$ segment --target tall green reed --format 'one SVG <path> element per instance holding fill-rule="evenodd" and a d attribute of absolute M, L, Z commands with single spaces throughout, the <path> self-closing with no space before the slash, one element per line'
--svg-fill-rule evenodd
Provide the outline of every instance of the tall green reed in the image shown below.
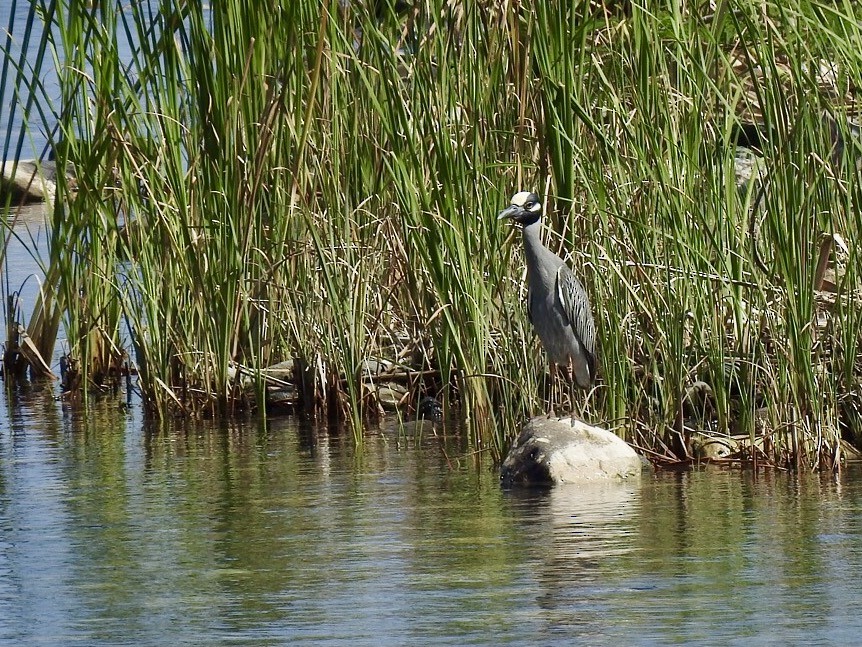
<path fill-rule="evenodd" d="M 752 431 L 755 409 L 767 408 L 774 427 L 791 431 L 774 435 L 772 441 L 790 444 L 786 456 L 804 457 L 798 439 L 819 436 L 834 448 L 838 432 L 831 395 L 821 400 L 825 379 L 834 382 L 836 375 L 818 369 L 814 346 L 813 240 L 834 225 L 837 179 L 824 172 L 830 153 L 824 146 L 824 122 L 819 112 L 842 101 L 813 83 L 811 70 L 829 60 L 840 70 L 859 63 L 847 48 L 835 52 L 816 12 L 802 6 L 767 6 L 768 21 L 748 3 L 725 3 L 706 21 L 682 4 L 665 13 L 649 12 L 635 3 L 624 18 L 593 7 L 576 6 L 563 13 L 537 6 L 540 25 L 533 34 L 549 41 L 536 46 L 543 84 L 551 88 L 544 115 L 551 134 L 547 142 L 556 184 L 566 192 L 576 176 L 575 218 L 570 218 L 575 241 L 593 238 L 604 279 L 592 287 L 599 301 L 601 346 L 608 396 L 603 407 L 610 419 L 634 420 L 655 436 L 648 445 L 663 445 L 683 456 L 688 450 L 686 435 L 695 430 Z M 733 184 L 732 133 L 739 118 L 764 122 L 773 139 L 764 154 L 768 185 L 762 218 L 760 242 L 778 262 L 769 275 L 758 274 L 747 235 L 748 203 L 740 203 Z M 706 415 L 692 411 L 692 394 L 704 384 L 710 388 Z M 753 73 L 746 78 L 738 74 L 740 50 Z M 846 16 L 836 20 L 841 29 L 849 29 Z M 576 121 L 570 115 L 589 113 Z"/>
<path fill-rule="evenodd" d="M 77 170 L 77 190 L 61 181 L 54 222 L 49 285 L 56 285 L 74 356 L 88 381 L 115 370 L 128 346 L 133 348 L 143 393 L 155 412 L 224 413 L 252 404 L 238 376 L 252 376 L 258 400 L 266 387 L 256 368 L 294 357 L 306 404 L 348 420 L 359 443 L 364 419 L 378 411 L 369 360 L 383 359 L 433 378 L 424 386 L 461 405 L 473 443 L 502 452 L 521 420 L 544 409 L 545 364 L 524 313 L 520 241 L 494 215 L 522 187 L 549 193 L 548 245 L 565 252 L 596 303 L 602 380 L 575 408 L 644 446 L 685 458 L 695 431 L 755 436 L 766 419 L 774 454 L 790 462 L 837 443 L 839 429 L 857 412 L 859 318 L 853 300 L 859 224 L 857 165 L 831 163 L 833 137 L 822 112 L 842 123 L 860 64 L 858 15 L 854 4 L 723 2 L 708 16 L 682 2 L 660 10 L 641 5 L 531 3 L 484 8 L 467 4 L 278 3 L 266 11 L 250 11 L 240 2 L 99 3 L 92 8 L 57 0 L 54 44 L 62 91 L 57 157 Z M 816 252 L 823 233 L 840 233 L 850 244 L 848 271 L 823 326 L 815 325 L 824 309 L 814 288 Z M 733 137 L 741 121 L 762 122 L 771 139 L 763 146 L 764 194 L 736 187 Z M 831 86 L 814 73 L 825 60 L 836 66 Z M 769 261 L 759 268 L 754 249 Z"/>

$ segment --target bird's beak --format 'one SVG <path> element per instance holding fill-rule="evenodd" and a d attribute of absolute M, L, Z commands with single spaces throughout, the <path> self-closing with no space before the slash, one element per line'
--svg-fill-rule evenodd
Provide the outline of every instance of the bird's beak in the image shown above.
<path fill-rule="evenodd" d="M 498 220 L 506 218 L 511 218 L 520 213 L 521 207 L 513 204 L 498 213 Z"/>

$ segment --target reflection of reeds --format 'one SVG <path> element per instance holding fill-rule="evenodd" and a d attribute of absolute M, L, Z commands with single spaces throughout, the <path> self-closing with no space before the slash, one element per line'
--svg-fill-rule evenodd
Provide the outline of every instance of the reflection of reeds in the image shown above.
<path fill-rule="evenodd" d="M 123 364 L 123 329 L 130 330 L 142 391 L 155 412 L 228 413 L 247 404 L 235 365 L 263 398 L 267 380 L 254 370 L 292 357 L 304 403 L 346 418 L 360 441 L 361 420 L 379 407 L 368 361 L 381 359 L 434 379 L 429 387 L 460 403 L 474 442 L 501 451 L 522 418 L 545 407 L 544 362 L 524 316 L 520 249 L 493 217 L 515 189 L 531 188 L 549 195 L 550 246 L 566 251 L 596 305 L 601 359 L 600 385 L 575 406 L 592 422 L 604 421 L 636 443 L 682 459 L 690 455 L 693 430 L 765 438 L 758 446 L 776 461 L 833 460 L 840 431 L 856 434 L 860 419 L 859 310 L 856 294 L 859 218 L 858 147 L 848 133 L 836 137 L 861 78 L 860 17 L 804 3 L 725 2 L 709 17 L 686 8 L 650 15 L 634 4 L 505 5 L 479 9 L 468 3 L 432 2 L 400 12 L 373 12 L 362 3 L 293 2 L 250 13 L 241 2 L 162 2 L 158 15 L 135 3 L 92 10 L 63 0 L 50 4 L 62 92 L 57 161 L 75 168 L 75 191 L 59 176 L 50 259 L 45 345 L 51 343 L 52 312 L 65 312 L 73 359 L 87 381 L 104 380 Z M 734 181 L 734 145 L 742 118 L 763 124 L 758 175 L 747 186 Z M 824 233 L 847 242 L 845 258 L 818 257 Z M 828 301 L 814 287 L 834 267 Z M 118 33 L 138 44 L 128 54 L 118 51 Z"/>

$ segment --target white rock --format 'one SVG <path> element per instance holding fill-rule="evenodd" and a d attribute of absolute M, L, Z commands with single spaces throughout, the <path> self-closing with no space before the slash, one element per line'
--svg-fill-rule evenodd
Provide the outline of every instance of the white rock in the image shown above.
<path fill-rule="evenodd" d="M 13 200 L 21 200 L 25 202 L 51 200 L 56 192 L 56 164 L 52 161 L 39 162 L 34 160 L 22 160 L 15 164 L 11 161 L 5 161 L 0 168 L 0 183 L 3 191 L 11 192 Z"/>
<path fill-rule="evenodd" d="M 644 467 L 644 463 L 631 447 L 610 431 L 587 424 L 577 419 L 537 417 L 528 422 L 503 463 L 501 470 L 501 481 L 505 484 L 551 484 L 615 479 L 619 480 L 639 477 Z"/>

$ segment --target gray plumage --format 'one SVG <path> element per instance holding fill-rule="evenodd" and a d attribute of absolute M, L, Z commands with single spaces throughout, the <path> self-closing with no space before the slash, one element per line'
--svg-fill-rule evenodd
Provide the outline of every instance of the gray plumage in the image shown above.
<path fill-rule="evenodd" d="M 527 272 L 528 300 L 528 316 L 543 345 L 554 370 L 555 365 L 570 366 L 575 383 L 582 388 L 589 388 L 596 376 L 595 342 L 596 338 L 595 326 L 588 298 L 582 285 L 561 259 L 541 243 L 541 226 L 542 206 L 537 194 L 524 191 L 514 195 L 510 206 L 499 213 L 498 219 L 507 218 L 522 225 Z"/>

